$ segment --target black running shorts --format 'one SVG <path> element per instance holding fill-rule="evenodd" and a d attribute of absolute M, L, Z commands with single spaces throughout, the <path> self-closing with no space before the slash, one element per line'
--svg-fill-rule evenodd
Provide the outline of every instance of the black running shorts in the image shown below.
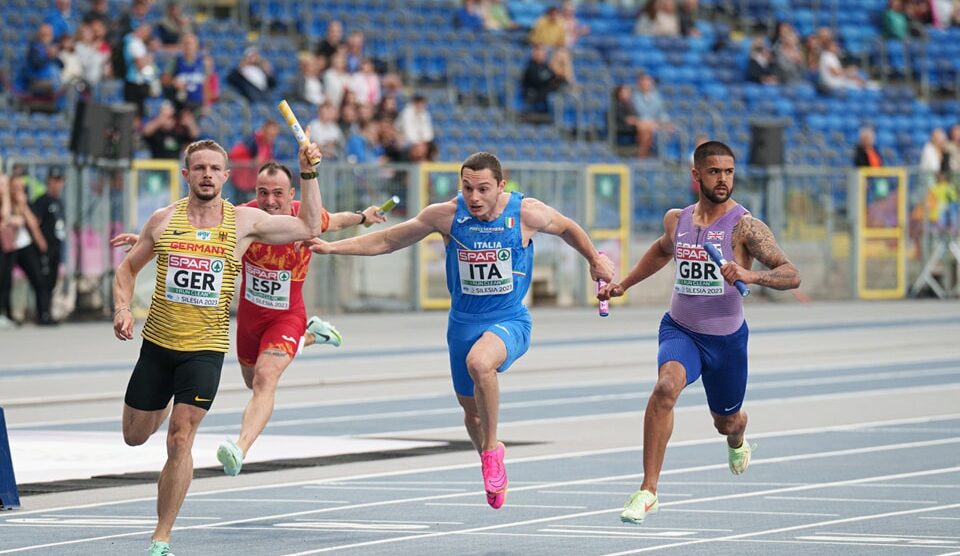
<path fill-rule="evenodd" d="M 218 389 L 225 353 L 207 350 L 187 352 L 174 351 L 144 340 L 141 348 L 140 355 L 128 384 L 125 396 L 125 403 L 133 408 L 146 411 L 160 410 L 166 407 L 172 396 L 175 403 L 183 403 L 209 410 Z"/>

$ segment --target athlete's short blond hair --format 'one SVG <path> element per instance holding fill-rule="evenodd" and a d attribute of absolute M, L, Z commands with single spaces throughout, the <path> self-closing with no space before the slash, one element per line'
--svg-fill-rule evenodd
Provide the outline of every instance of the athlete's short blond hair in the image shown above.
<path fill-rule="evenodd" d="M 228 155 L 224 148 L 215 141 L 208 139 L 191 142 L 185 149 L 184 154 L 184 167 L 189 169 L 189 160 L 191 155 L 196 152 L 203 150 L 211 150 L 219 153 L 224 157 L 225 167 L 228 162 Z"/>

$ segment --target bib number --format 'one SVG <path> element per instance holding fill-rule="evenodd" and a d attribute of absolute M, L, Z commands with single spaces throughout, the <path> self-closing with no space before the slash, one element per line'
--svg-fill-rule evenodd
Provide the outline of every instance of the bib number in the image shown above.
<path fill-rule="evenodd" d="M 223 277 L 224 267 L 224 259 L 192 256 L 188 255 L 170 254 L 168 258 L 168 267 L 166 275 L 166 288 L 165 295 L 166 299 L 173 302 L 205 307 L 218 306 Z"/>
<path fill-rule="evenodd" d="M 472 295 L 496 295 L 508 293 L 513 291 L 512 261 L 512 251 L 508 249 L 493 249 L 473 250 L 457 249 L 460 284 L 462 293 Z"/>
<path fill-rule="evenodd" d="M 719 296 L 724 294 L 724 280 L 719 270 L 719 266 L 714 263 L 703 248 L 698 246 L 678 246 L 675 250 L 677 264 L 674 289 L 676 293 L 698 296 Z"/>
<path fill-rule="evenodd" d="M 270 309 L 285 310 L 290 307 L 291 274 L 290 270 L 269 270 L 247 263 L 245 267 L 245 284 L 244 299 L 258 306 Z"/>

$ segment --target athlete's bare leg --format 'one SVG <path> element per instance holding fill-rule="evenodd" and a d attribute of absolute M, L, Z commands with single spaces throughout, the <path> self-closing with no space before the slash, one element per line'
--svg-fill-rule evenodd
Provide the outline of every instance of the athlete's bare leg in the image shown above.
<path fill-rule="evenodd" d="M 476 411 L 480 424 L 478 437 L 473 435 L 467 423 L 468 434 L 481 451 L 496 449 L 499 407 L 499 390 L 497 370 L 503 363 L 507 356 L 506 346 L 496 334 L 485 332 L 473 345 L 466 358 L 466 365 L 469 373 L 475 384 L 474 397 Z M 465 417 L 470 416 L 466 412 Z"/>
<path fill-rule="evenodd" d="M 303 335 L 303 347 L 307 347 L 316 343 L 316 337 L 313 333 L 305 331 Z"/>
<path fill-rule="evenodd" d="M 686 384 L 686 371 L 678 361 L 668 361 L 659 370 L 658 380 L 648 401 L 644 417 L 643 458 L 644 477 L 640 489 L 656 493 L 667 445 L 672 433 L 674 421 L 674 407 L 679 396 Z"/>
<path fill-rule="evenodd" d="M 236 444 L 241 450 L 245 456 L 250 447 L 266 426 L 273 412 L 277 384 L 283 372 L 292 361 L 292 357 L 282 350 L 268 349 L 261 353 L 258 358 L 250 380 L 247 380 L 248 373 L 244 371 L 244 378 L 248 385 L 254 392 L 243 413 L 240 436 Z"/>
<path fill-rule="evenodd" d="M 193 463 L 192 448 L 197 430 L 207 411 L 195 406 L 184 404 L 175 404 L 173 408 L 167 434 L 167 460 L 160 474 L 158 485 L 158 495 L 157 504 L 158 522 L 152 539 L 169 542 L 171 531 L 192 480 L 193 472 Z"/>
<path fill-rule="evenodd" d="M 126 444 L 130 446 L 138 446 L 144 444 L 160 427 L 172 409 L 173 404 L 171 403 L 161 410 L 147 411 L 133 408 L 125 404 L 123 409 L 122 418 L 122 425 L 123 437 Z"/>
<path fill-rule="evenodd" d="M 715 427 L 720 434 L 727 436 L 728 445 L 732 448 L 740 448 L 744 441 L 744 435 L 748 419 L 746 412 L 741 410 L 733 414 L 724 416 L 713 414 Z"/>

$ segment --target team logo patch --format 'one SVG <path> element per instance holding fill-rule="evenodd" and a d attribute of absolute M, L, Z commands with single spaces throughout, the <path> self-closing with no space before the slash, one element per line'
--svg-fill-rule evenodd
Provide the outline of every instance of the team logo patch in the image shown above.
<path fill-rule="evenodd" d="M 196 238 L 199 240 L 209 240 L 211 237 L 211 232 L 208 230 L 197 230 L 196 234 Z"/>
<path fill-rule="evenodd" d="M 511 229 L 514 227 L 515 223 L 515 218 L 513 217 L 507 217 L 505 220 L 505 225 L 507 229 Z"/>
<path fill-rule="evenodd" d="M 724 240 L 725 231 L 708 231 L 706 235 L 706 241 L 717 240 Z"/>
<path fill-rule="evenodd" d="M 226 242 L 228 238 L 228 235 L 226 231 L 220 231 L 218 235 L 218 238 L 220 242 Z"/>

